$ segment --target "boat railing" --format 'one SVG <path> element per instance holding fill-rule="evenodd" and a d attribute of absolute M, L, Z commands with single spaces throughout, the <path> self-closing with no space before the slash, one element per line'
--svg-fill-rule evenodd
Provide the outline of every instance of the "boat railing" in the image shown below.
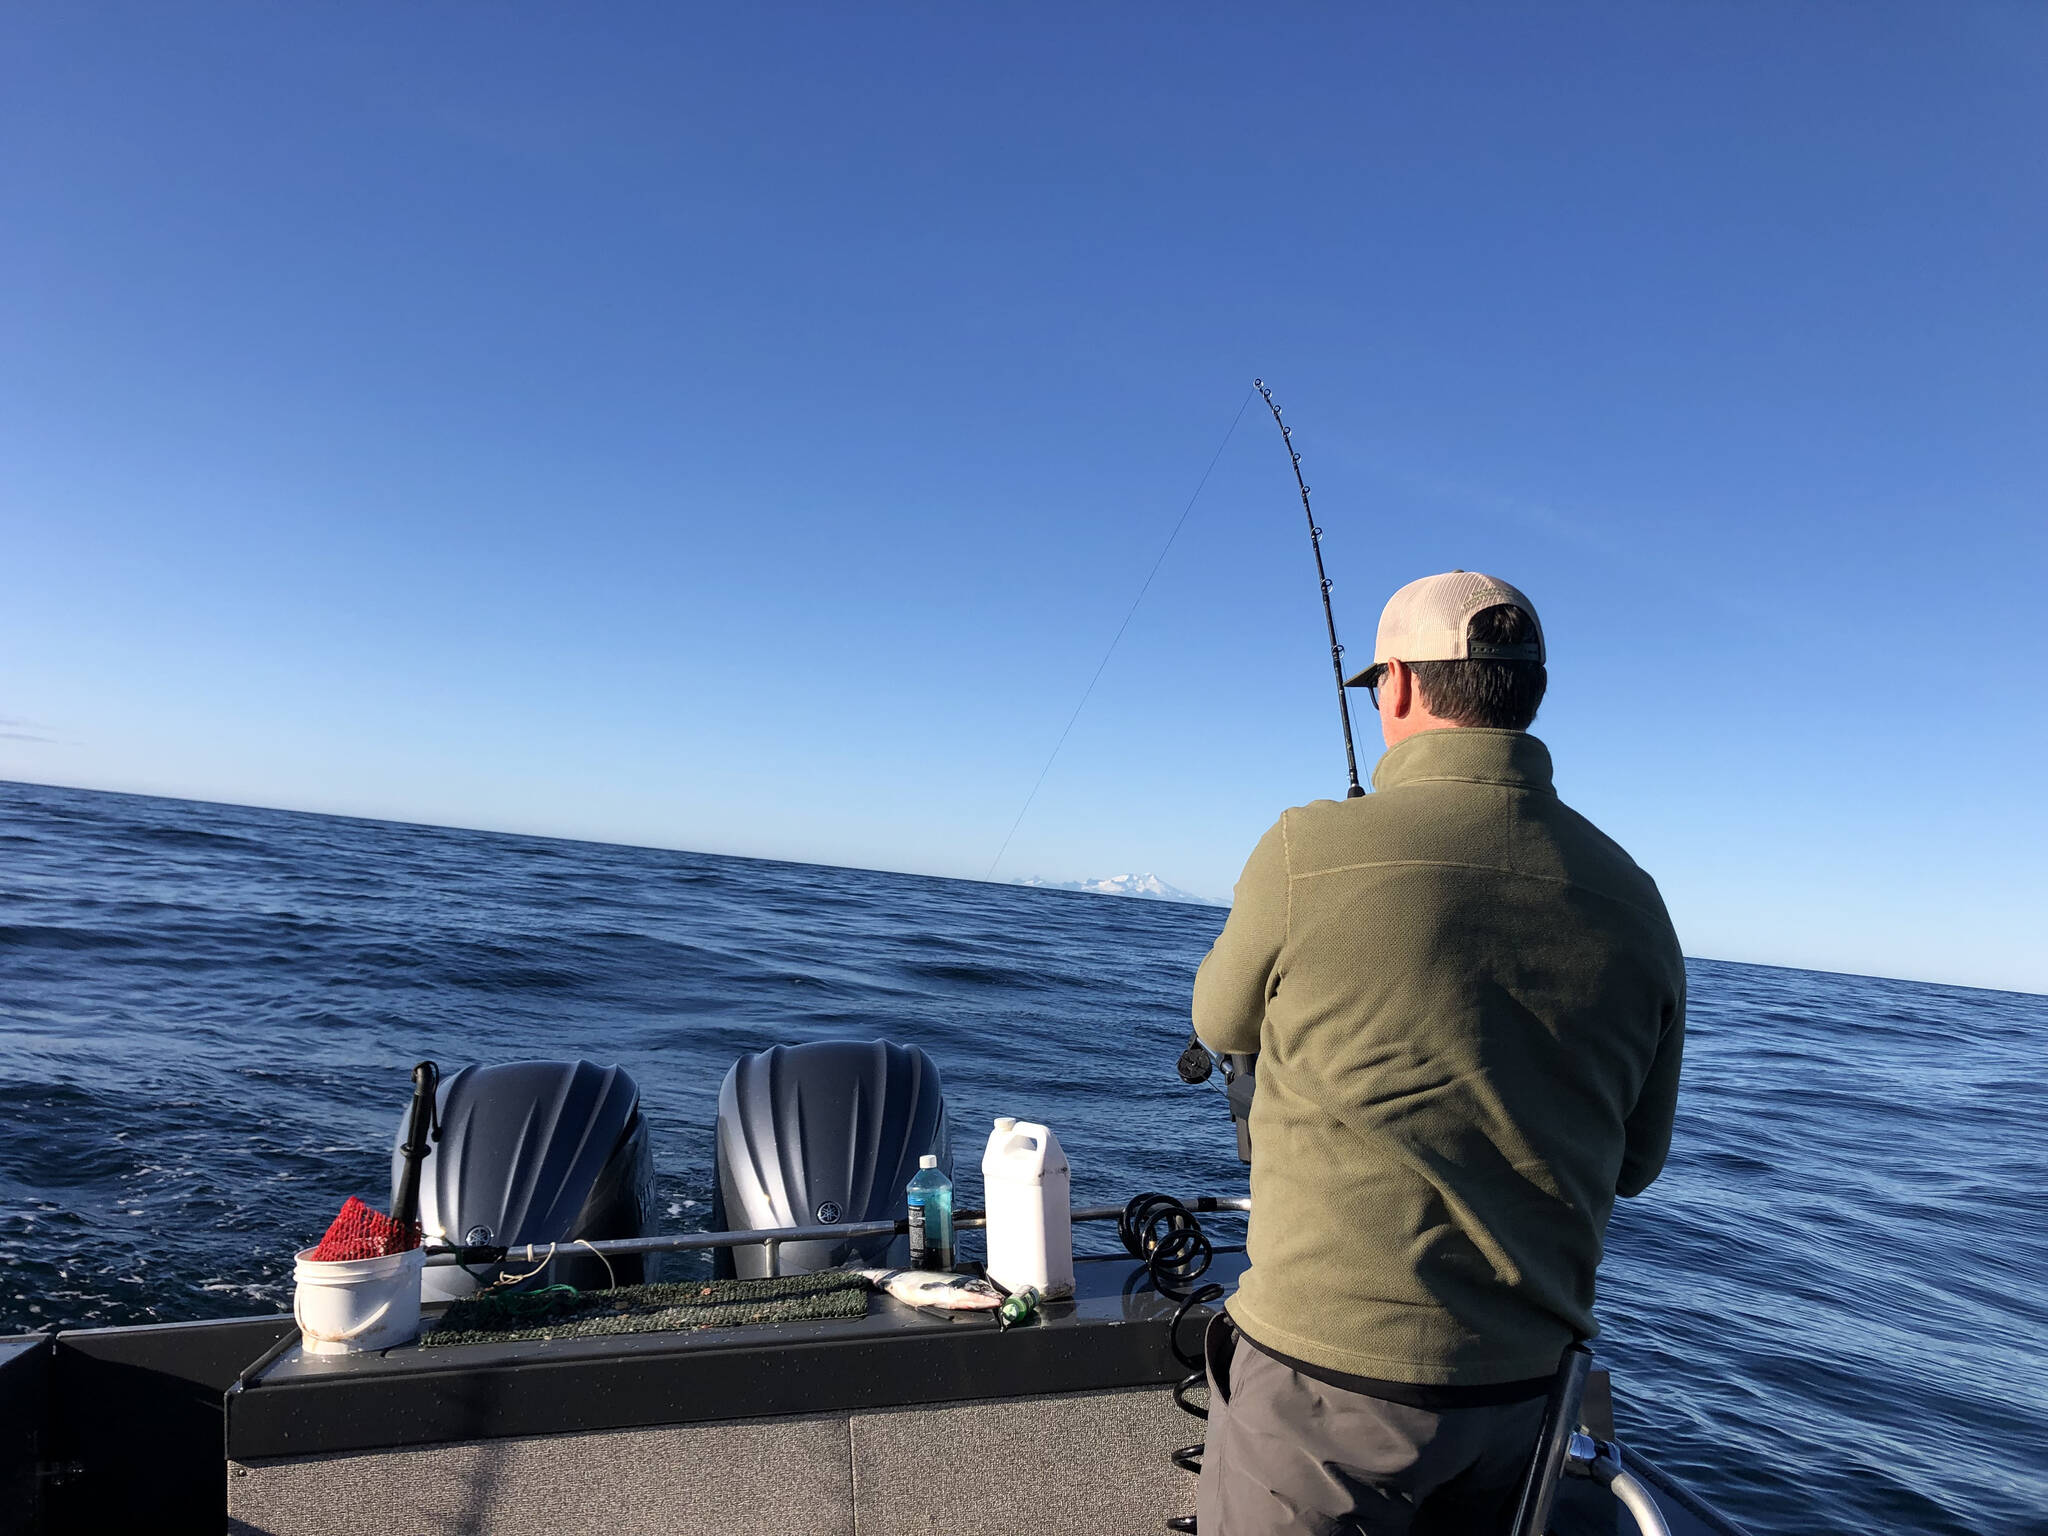
<path fill-rule="evenodd" d="M 556 1255 L 582 1250 L 607 1257 L 759 1246 L 763 1251 L 766 1275 L 778 1275 L 781 1246 L 792 1242 L 843 1241 L 908 1233 L 907 1219 L 858 1222 L 711 1232 L 676 1233 L 636 1238 L 586 1240 L 480 1248 L 432 1242 L 425 1244 L 425 1264 L 431 1267 L 516 1261 L 544 1263 Z M 1249 1197 L 1200 1196 L 1180 1202 L 1195 1213 L 1246 1213 L 1252 1208 Z M 1070 1219 L 1077 1223 L 1118 1220 L 1127 1208 L 1122 1205 L 1074 1207 Z M 978 1229 L 986 1226 L 986 1212 L 967 1208 L 955 1214 L 956 1229 Z"/>

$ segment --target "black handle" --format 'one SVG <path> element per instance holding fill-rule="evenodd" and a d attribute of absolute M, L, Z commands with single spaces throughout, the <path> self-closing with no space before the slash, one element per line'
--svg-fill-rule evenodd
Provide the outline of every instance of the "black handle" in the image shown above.
<path fill-rule="evenodd" d="M 419 1188 L 421 1169 L 428 1147 L 430 1130 L 437 1131 L 437 1092 L 440 1072 L 433 1061 L 422 1061 L 413 1068 L 413 1096 L 408 1117 L 406 1138 L 401 1148 L 402 1166 L 391 1214 L 393 1222 L 402 1229 L 418 1226 L 419 1218 Z"/>
<path fill-rule="evenodd" d="M 1575 1342 L 1565 1350 L 1550 1392 L 1536 1446 L 1523 1485 L 1511 1536 L 1544 1536 L 1565 1461 L 1569 1439 L 1577 1429 L 1584 1391 L 1593 1363 L 1592 1350 L 1583 1342 Z"/>

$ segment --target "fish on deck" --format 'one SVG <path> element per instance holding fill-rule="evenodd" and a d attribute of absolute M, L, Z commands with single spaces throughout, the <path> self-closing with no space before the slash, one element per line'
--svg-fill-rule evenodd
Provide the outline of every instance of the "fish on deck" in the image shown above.
<path fill-rule="evenodd" d="M 863 1269 L 854 1271 L 873 1286 L 899 1301 L 914 1306 L 952 1310 L 994 1310 L 1002 1305 L 1004 1294 L 985 1279 L 974 1276 L 908 1269 Z"/>

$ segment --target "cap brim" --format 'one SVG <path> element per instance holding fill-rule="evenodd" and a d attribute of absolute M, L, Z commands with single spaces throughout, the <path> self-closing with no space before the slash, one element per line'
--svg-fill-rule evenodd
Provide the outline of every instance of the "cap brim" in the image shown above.
<path fill-rule="evenodd" d="M 1387 668 L 1385 663 L 1374 663 L 1343 682 L 1346 688 L 1376 686 Z"/>

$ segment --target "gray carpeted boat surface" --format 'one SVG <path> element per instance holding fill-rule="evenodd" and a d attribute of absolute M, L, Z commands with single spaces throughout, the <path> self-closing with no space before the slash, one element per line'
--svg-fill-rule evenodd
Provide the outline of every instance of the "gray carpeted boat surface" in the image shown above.
<path fill-rule="evenodd" d="M 532 1292 L 491 1292 L 453 1303 L 420 1342 L 422 1348 L 703 1329 L 782 1321 L 858 1318 L 866 1314 L 868 1283 L 855 1273 L 827 1272 L 795 1276 L 668 1283 L 579 1292 L 565 1285 Z"/>

